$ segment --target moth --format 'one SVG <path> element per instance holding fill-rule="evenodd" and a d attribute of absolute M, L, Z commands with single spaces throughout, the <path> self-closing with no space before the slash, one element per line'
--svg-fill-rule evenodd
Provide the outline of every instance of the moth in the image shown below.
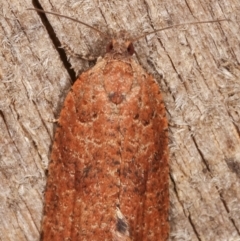
<path fill-rule="evenodd" d="M 51 154 L 45 196 L 45 202 L 41 241 L 55 241 L 59 240 L 84 241 L 110 240 L 115 241 L 138 241 L 142 240 L 165 241 L 169 238 L 169 178 L 168 123 L 164 103 L 158 84 L 132 57 L 134 50 L 133 43 L 147 35 L 143 35 L 133 39 L 124 31 L 120 31 L 110 42 L 107 46 L 105 56 L 92 68 L 81 74 L 72 87 L 65 100 L 59 119 Z M 102 35 L 107 36 L 93 27 L 69 17 L 63 16 L 85 25 L 97 31 Z M 62 15 L 37 9 L 30 9 L 40 12 L 62 16 Z M 196 22 L 203 23 L 225 21 L 219 20 Z M 161 31 L 178 26 L 182 24 L 162 28 Z M 157 30 L 147 34 L 152 34 L 161 30 Z"/>

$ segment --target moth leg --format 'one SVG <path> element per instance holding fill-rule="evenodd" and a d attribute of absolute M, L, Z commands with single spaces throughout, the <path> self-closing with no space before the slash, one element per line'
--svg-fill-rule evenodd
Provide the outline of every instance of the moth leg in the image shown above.
<path fill-rule="evenodd" d="M 99 56 L 97 57 L 98 56 L 93 56 L 89 54 L 81 54 L 75 53 L 75 51 L 68 45 L 64 43 L 63 43 L 60 48 L 64 49 L 68 55 L 69 56 L 68 59 L 71 57 L 81 59 L 88 61 L 96 61 Z"/>
<path fill-rule="evenodd" d="M 55 119 L 56 118 L 48 118 L 43 120 L 45 121 L 53 123 L 58 123 L 59 122 L 59 118 Z"/>
<path fill-rule="evenodd" d="M 169 119 L 168 125 L 169 127 L 178 128 L 182 128 L 187 126 L 187 127 L 191 126 L 189 124 L 185 123 L 178 124 L 170 120 Z"/>

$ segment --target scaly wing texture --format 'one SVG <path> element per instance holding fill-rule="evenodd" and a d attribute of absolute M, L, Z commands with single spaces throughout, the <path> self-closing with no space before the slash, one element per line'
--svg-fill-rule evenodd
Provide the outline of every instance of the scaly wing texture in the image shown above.
<path fill-rule="evenodd" d="M 59 126 L 57 130 L 53 147 L 45 197 L 45 210 L 43 224 L 43 232 L 42 241 L 52 241 L 63 240 L 80 241 L 142 240 L 163 241 L 167 240 L 169 231 L 168 216 L 169 199 L 168 188 L 168 147 L 167 124 L 164 106 L 159 88 L 151 76 L 145 73 L 143 69 L 132 60 L 126 61 L 103 59 L 94 67 L 81 75 L 67 96 L 59 120 Z M 126 223 L 120 223 L 116 213 L 118 208 L 126 219 Z M 126 238 L 118 239 L 116 234 L 122 234 Z"/>

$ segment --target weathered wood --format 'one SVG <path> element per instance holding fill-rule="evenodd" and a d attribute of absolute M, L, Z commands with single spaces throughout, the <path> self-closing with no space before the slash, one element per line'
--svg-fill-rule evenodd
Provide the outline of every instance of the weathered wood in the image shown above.
<path fill-rule="evenodd" d="M 220 240 L 240 240 L 240 142 L 239 138 L 240 116 L 239 104 L 240 94 L 240 74 L 239 25 L 236 21 L 239 14 L 240 4 L 237 0 L 205 2 L 200 0 L 182 1 L 159 1 L 155 0 L 139 1 L 83 1 L 69 2 L 55 1 L 40 1 L 44 9 L 72 16 L 105 30 L 110 29 L 114 32 L 124 28 L 135 36 L 173 24 L 221 18 L 231 18 L 233 22 L 188 26 L 165 31 L 145 38 L 135 44 L 136 58 L 147 71 L 152 73 L 158 81 L 164 97 L 170 123 L 171 181 L 171 236 L 170 240 L 198 240 L 205 241 Z M 0 103 L 0 176 L 1 183 L 0 196 L 0 232 L 1 240 L 37 241 L 39 236 L 43 203 L 43 194 L 45 183 L 45 171 L 48 163 L 55 125 L 47 121 L 48 118 L 57 118 L 63 101 L 71 84 L 69 73 L 64 64 L 64 56 L 60 56 L 38 14 L 32 11 L 25 11 L 29 7 L 33 7 L 32 1 L 18 2 L 12 0 L 1 2 L 1 15 L 0 88 L 1 92 Z M 77 53 L 97 55 L 104 52 L 101 36 L 82 26 L 64 19 L 49 15 L 47 17 L 61 43 L 66 44 Z M 74 58 L 69 58 L 74 70 L 77 74 L 88 68 L 88 62 Z"/>

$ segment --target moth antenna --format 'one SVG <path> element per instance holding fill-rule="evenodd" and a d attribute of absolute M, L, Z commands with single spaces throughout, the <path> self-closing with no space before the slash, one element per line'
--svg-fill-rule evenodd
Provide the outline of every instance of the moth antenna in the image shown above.
<path fill-rule="evenodd" d="M 153 32 L 146 33 L 137 37 L 136 38 L 131 41 L 133 42 L 138 41 L 138 40 L 147 36 L 147 35 L 154 34 L 154 33 L 169 29 L 181 26 L 188 25 L 199 24 L 212 23 L 224 21 L 231 21 L 228 19 L 221 19 L 217 20 L 213 20 L 205 21 L 193 22 L 189 22 L 173 25 L 160 29 L 152 31 Z"/>
<path fill-rule="evenodd" d="M 88 24 L 74 18 L 67 16 L 54 12 L 45 11 L 41 9 L 35 8 L 27 8 L 27 10 L 33 10 L 41 13 L 50 14 L 61 17 L 66 18 L 81 24 L 84 25 L 89 28 L 92 29 L 97 32 L 101 35 L 105 37 L 109 37 L 107 35 L 102 32 L 98 29 Z"/>

